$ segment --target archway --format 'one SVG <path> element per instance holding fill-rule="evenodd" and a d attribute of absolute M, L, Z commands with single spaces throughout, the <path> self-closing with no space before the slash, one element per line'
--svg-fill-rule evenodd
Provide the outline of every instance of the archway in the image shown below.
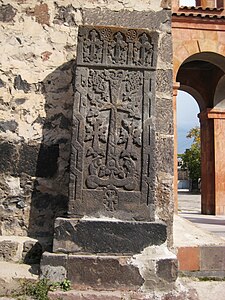
<path fill-rule="evenodd" d="M 196 100 L 189 93 L 179 90 L 177 98 L 177 142 L 178 164 L 177 168 L 178 176 L 178 209 L 179 213 L 188 212 L 197 213 L 201 213 L 201 200 L 200 177 L 201 179 L 200 170 L 200 139 L 199 120 L 198 115 L 200 111 Z M 188 134 L 189 138 L 186 138 Z"/>
<path fill-rule="evenodd" d="M 225 214 L 225 157 L 224 153 L 225 129 L 225 57 L 216 53 L 208 52 L 202 52 L 193 55 L 186 59 L 182 64 L 179 69 L 175 80 L 180 83 L 180 89 L 190 93 L 196 100 L 200 108 L 200 112 L 199 116 L 200 120 L 201 136 L 201 170 L 202 178 L 201 187 L 202 195 L 201 212 L 204 214 Z"/>

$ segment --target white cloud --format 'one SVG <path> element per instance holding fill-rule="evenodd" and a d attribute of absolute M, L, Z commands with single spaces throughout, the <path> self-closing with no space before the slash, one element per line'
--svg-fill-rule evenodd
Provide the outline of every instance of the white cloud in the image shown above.
<path fill-rule="evenodd" d="M 187 147 L 188 148 L 189 148 L 192 141 L 191 139 L 187 139 L 186 136 L 189 130 L 194 127 L 199 125 L 199 120 L 197 116 L 199 112 L 199 108 L 197 103 L 195 99 L 187 93 L 183 92 L 184 91 L 180 91 L 178 92 L 177 101 L 177 123 L 178 145 L 178 153 L 183 153 Z"/>
<path fill-rule="evenodd" d="M 180 6 L 195 6 L 196 4 L 195 0 L 180 0 Z"/>

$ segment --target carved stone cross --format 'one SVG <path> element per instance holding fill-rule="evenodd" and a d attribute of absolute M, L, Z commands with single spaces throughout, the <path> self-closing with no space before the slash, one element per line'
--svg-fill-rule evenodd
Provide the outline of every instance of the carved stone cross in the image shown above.
<path fill-rule="evenodd" d="M 83 26 L 79 30 L 79 37 L 75 89 L 74 122 L 74 132 L 72 146 L 72 154 L 70 192 L 70 213 L 80 215 L 84 214 L 95 216 L 100 214 L 106 216 L 124 217 L 139 220 L 151 220 L 154 214 L 151 210 L 153 199 L 151 178 L 154 177 L 151 157 L 154 142 L 151 136 L 152 131 L 150 118 L 152 113 L 151 109 L 154 99 L 151 91 L 154 86 L 155 78 L 156 55 L 154 54 L 157 48 L 157 33 L 144 30 L 104 27 Z"/>

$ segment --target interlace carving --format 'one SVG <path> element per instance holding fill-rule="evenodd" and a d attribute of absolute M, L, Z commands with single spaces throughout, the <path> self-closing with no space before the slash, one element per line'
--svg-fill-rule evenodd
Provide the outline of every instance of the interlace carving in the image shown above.
<path fill-rule="evenodd" d="M 154 147 L 154 132 L 152 115 L 155 105 L 154 101 L 157 53 L 158 33 L 140 29 L 97 26 L 80 26 L 78 36 L 77 59 L 75 82 L 75 96 L 73 114 L 73 130 L 70 181 L 70 212 L 77 215 L 92 214 L 97 216 L 101 215 L 122 217 L 133 214 L 137 220 L 149 219 L 148 207 L 153 200 L 151 172 L 154 172 L 152 155 Z"/>
<path fill-rule="evenodd" d="M 92 158 L 88 168 L 89 174 L 86 180 L 86 184 L 88 188 L 106 187 L 110 185 L 128 190 L 133 190 L 137 188 L 137 176 L 136 161 L 140 152 L 136 149 L 141 147 L 141 103 L 139 98 L 143 81 L 143 75 L 140 71 L 108 70 L 90 70 L 88 82 L 89 82 L 88 98 L 89 102 L 89 109 L 86 118 L 86 123 L 85 132 L 86 130 L 85 142 L 89 142 L 86 153 L 87 157 L 91 156 Z"/>

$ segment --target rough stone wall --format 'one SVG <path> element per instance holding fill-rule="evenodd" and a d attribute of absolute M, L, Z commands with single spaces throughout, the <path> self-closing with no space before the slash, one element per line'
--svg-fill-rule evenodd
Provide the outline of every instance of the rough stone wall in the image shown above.
<path fill-rule="evenodd" d="M 159 154 L 161 163 L 156 164 L 159 176 L 155 184 L 156 188 L 157 207 L 156 212 L 159 218 L 171 225 L 173 205 L 172 201 L 173 147 L 172 106 L 171 86 L 172 82 L 172 65 L 170 1 L 162 0 L 82 0 L 78 1 L 58 0 L 33 1 L 29 0 L 1 0 L 0 6 L 0 132 L 0 235 L 27 235 L 37 238 L 47 238 L 50 242 L 52 235 L 53 225 L 55 217 L 64 215 L 67 210 L 68 197 L 69 165 L 73 95 L 73 68 L 76 58 L 76 46 L 78 26 L 83 24 L 128 26 L 144 28 L 153 28 L 160 32 L 159 47 L 159 59 L 160 69 L 157 73 L 156 120 L 156 131 L 157 135 L 155 156 Z M 151 19 L 147 16 L 151 11 Z"/>

